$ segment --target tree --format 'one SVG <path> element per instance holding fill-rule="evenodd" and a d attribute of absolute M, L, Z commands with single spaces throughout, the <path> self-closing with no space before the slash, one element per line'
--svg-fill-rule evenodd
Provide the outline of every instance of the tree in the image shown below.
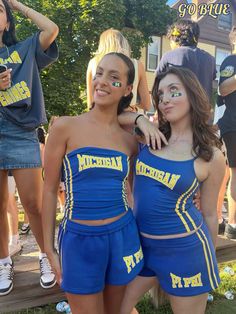
<path fill-rule="evenodd" d="M 134 57 L 139 57 L 141 48 L 150 41 L 150 36 L 154 34 L 161 35 L 165 33 L 167 22 L 171 23 L 175 17 L 173 12 L 166 4 L 167 0 L 60 0 L 27 0 L 25 3 L 48 16 L 60 27 L 60 33 L 57 41 L 60 52 L 59 60 L 52 66 L 42 72 L 42 81 L 44 92 L 47 113 L 49 117 L 52 115 L 73 115 L 81 113 L 86 107 L 85 86 L 86 71 L 88 62 L 94 52 L 96 51 L 100 33 L 106 29 L 112 27 L 121 30 L 127 37 L 131 45 Z M 17 13 L 17 34 L 20 40 L 31 34 L 36 28 L 26 19 Z"/>

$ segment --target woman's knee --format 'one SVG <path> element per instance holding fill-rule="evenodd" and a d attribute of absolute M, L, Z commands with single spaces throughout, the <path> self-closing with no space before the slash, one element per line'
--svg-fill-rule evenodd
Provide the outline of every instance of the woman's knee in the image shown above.
<path fill-rule="evenodd" d="M 22 204 L 24 208 L 29 216 L 35 215 L 39 215 L 41 212 L 41 205 L 39 200 L 35 198 L 31 198 L 24 200 L 23 204 Z"/>

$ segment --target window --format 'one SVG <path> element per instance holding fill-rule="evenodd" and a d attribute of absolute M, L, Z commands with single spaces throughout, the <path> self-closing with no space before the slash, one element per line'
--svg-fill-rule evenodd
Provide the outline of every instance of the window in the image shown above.
<path fill-rule="evenodd" d="M 232 26 L 232 13 L 230 13 L 227 15 L 222 14 L 218 16 L 218 28 L 220 28 L 226 30 L 231 30 Z"/>
<path fill-rule="evenodd" d="M 155 71 L 157 67 L 158 63 L 160 59 L 160 37 L 153 36 L 152 38 L 153 42 L 148 45 L 147 52 L 147 70 L 150 71 Z"/>
<path fill-rule="evenodd" d="M 217 78 L 216 78 L 218 81 L 220 74 L 220 67 L 225 58 L 229 55 L 230 55 L 231 52 L 230 51 L 217 48 L 216 49 L 216 64 L 217 74 Z"/>

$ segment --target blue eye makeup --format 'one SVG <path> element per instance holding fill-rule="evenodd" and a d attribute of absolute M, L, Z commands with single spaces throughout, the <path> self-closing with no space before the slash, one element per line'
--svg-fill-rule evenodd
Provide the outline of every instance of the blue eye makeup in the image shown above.
<path fill-rule="evenodd" d="M 112 86 L 117 87 L 121 87 L 122 86 L 121 82 L 114 82 L 113 81 Z"/>

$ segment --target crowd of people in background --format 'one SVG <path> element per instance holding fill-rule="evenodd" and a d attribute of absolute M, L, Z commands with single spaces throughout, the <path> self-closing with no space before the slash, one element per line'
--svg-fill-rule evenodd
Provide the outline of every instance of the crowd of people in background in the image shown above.
<path fill-rule="evenodd" d="M 199 25 L 195 22 L 182 19 L 169 26 L 167 33 L 171 49 L 162 56 L 155 73 L 155 79 L 150 96 L 144 65 L 133 57 L 129 42 L 120 31 L 110 28 L 101 34 L 97 51 L 89 62 L 87 70 L 87 111 L 79 116 L 67 117 L 52 116 L 48 126 L 48 135 L 42 125 L 47 122 L 42 89 L 39 72 L 58 59 L 58 49 L 55 42 L 59 29 L 55 23 L 40 13 L 16 0 L 0 0 L 0 59 L 7 68 L 0 73 L 0 219 L 0 297 L 10 293 L 14 283 L 14 269 L 13 256 L 21 251 L 20 235 L 26 234 L 31 230 L 39 247 L 40 285 L 46 289 L 53 287 L 57 282 L 65 292 L 73 313 L 116 314 L 137 314 L 135 306 L 142 295 L 158 283 L 169 296 L 172 309 L 175 314 L 186 313 L 200 314 L 205 312 L 208 292 L 217 288 L 220 283 L 215 252 L 217 233 L 223 233 L 230 239 L 236 239 L 236 110 L 233 103 L 236 99 L 236 27 L 229 33 L 233 53 L 224 60 L 220 68 L 219 91 L 217 106 L 224 105 L 226 109 L 214 127 L 211 116 L 213 83 L 216 77 L 215 57 L 197 47 L 200 33 Z M 11 11 L 17 11 L 37 26 L 39 31 L 22 41 L 18 41 L 15 34 L 15 22 Z M 59 228 L 58 249 L 54 242 L 56 213 L 58 204 L 63 217 Z M 16 200 L 16 190 L 25 212 L 25 218 L 19 233 L 18 208 Z M 17 84 L 23 84 L 27 92 L 15 99 L 7 94 Z M 227 186 L 228 210 L 228 221 L 221 215 Z M 152 108 L 156 120 L 152 123 L 144 113 Z M 13 63 L 10 56 L 14 53 L 19 56 L 19 62 Z"/>

